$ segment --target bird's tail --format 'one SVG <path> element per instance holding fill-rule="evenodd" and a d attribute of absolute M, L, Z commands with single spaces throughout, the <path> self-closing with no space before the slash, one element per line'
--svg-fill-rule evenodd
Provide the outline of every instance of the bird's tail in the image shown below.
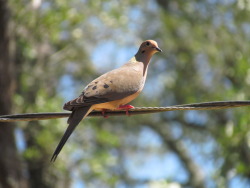
<path fill-rule="evenodd" d="M 91 106 L 87 106 L 87 107 L 78 108 L 73 110 L 67 122 L 69 125 L 66 130 L 56 149 L 53 154 L 52 159 L 51 157 L 51 162 L 54 162 L 59 154 L 64 145 L 76 127 L 80 122 L 83 119 L 91 112 Z"/>

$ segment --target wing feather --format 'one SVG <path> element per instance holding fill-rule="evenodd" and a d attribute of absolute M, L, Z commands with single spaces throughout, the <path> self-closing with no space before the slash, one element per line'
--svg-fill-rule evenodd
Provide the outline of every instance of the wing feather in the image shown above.
<path fill-rule="evenodd" d="M 126 67 L 122 67 L 111 71 L 101 76 L 94 80 L 85 87 L 81 95 L 75 99 L 65 103 L 63 109 L 72 111 L 76 107 L 82 107 L 101 103 L 105 103 L 111 101 L 122 99 L 137 92 L 142 88 L 144 83 L 144 79 L 142 75 L 135 69 L 129 69 Z"/>

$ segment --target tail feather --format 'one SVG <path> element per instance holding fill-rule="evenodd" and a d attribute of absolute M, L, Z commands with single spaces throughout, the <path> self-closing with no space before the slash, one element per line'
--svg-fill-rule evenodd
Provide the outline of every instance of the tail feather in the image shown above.
<path fill-rule="evenodd" d="M 72 111 L 72 112 L 69 117 L 67 121 L 68 124 L 70 124 L 70 123 L 73 118 L 76 111 Z"/>
<path fill-rule="evenodd" d="M 54 162 L 59 154 L 64 145 L 76 127 L 80 122 L 83 118 L 84 118 L 89 114 L 91 110 L 90 111 L 91 106 L 86 106 L 88 107 L 78 108 L 74 110 L 73 110 L 67 122 L 68 122 L 69 125 L 65 132 L 56 149 L 53 154 L 52 159 L 51 157 L 51 162 Z"/>

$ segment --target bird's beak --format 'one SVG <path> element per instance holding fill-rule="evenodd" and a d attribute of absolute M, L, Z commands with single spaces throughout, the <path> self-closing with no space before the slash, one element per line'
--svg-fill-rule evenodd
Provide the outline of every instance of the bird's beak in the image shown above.
<path fill-rule="evenodd" d="M 158 52 L 162 52 L 162 50 L 158 47 L 154 47 Z"/>
<path fill-rule="evenodd" d="M 156 50 L 160 52 L 162 52 L 162 50 L 158 47 L 156 47 Z"/>

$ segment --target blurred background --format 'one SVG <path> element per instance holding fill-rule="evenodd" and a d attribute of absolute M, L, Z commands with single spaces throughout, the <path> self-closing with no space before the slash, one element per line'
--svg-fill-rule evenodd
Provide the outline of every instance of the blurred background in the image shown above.
<path fill-rule="evenodd" d="M 140 96 L 130 104 L 137 106 L 163 106 L 211 101 L 234 100 L 248 100 L 250 95 L 250 0 L 191 0 L 187 1 L 147 0 L 93 0 L 57 0 L 53 1 L 43 0 L 10 0 L 0 2 L 0 114 L 51 112 L 62 112 L 63 103 L 78 96 L 86 85 L 95 78 L 105 72 L 120 66 L 131 58 L 136 52 L 141 42 L 147 39 L 156 40 L 164 53 L 157 53 L 153 58 L 149 68 L 149 73 L 145 88 Z M 128 117 L 88 118 L 82 121 L 63 149 L 55 163 L 50 163 L 50 159 L 67 126 L 66 119 L 11 123 L 0 123 L 0 187 L 7 188 L 25 187 L 48 188 L 94 188 L 98 187 L 105 188 L 113 187 L 118 188 L 225 188 L 243 188 L 250 187 L 250 108 L 225 109 L 227 110 L 169 112 Z"/>

